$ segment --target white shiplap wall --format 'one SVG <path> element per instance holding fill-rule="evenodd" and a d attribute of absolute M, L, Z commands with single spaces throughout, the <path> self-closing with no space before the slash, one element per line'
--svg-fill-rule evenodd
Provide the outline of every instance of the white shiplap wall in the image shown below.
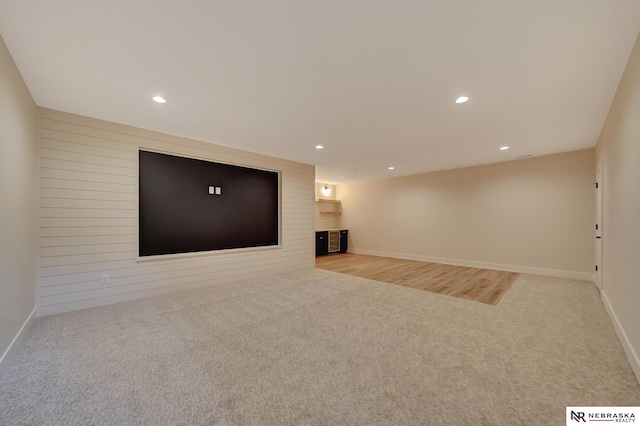
<path fill-rule="evenodd" d="M 312 166 L 225 147 L 41 108 L 40 113 L 40 244 L 38 294 L 39 315 L 44 315 L 163 294 L 297 269 L 314 267 L 314 170 Z M 153 260 L 137 261 L 137 154 L 139 147 L 219 162 L 281 171 L 281 247 L 249 250 L 231 250 Z M 101 284 L 102 273 L 111 275 L 109 284 Z"/>

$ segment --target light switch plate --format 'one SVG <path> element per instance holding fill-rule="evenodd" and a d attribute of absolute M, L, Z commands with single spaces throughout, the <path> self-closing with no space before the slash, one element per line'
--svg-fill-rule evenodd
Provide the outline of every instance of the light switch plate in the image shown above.
<path fill-rule="evenodd" d="M 215 187 L 215 194 L 217 195 L 221 195 L 221 187 Z"/>
<path fill-rule="evenodd" d="M 209 194 L 213 195 L 216 192 L 214 192 L 215 190 L 213 186 L 209 186 Z"/>

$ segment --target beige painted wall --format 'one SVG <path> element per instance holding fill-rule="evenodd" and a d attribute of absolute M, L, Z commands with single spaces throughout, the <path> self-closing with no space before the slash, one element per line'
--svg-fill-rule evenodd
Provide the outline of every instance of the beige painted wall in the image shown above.
<path fill-rule="evenodd" d="M 46 314 L 95 306 L 239 280 L 297 269 L 314 267 L 314 166 L 302 164 L 203 142 L 186 139 L 46 109 L 40 109 L 40 191 L 40 226 L 39 313 Z M 137 155 L 139 147 L 220 162 L 281 171 L 281 248 L 241 249 L 141 261 L 137 260 Z M 102 273 L 111 275 L 109 284 L 101 284 Z"/>
<path fill-rule="evenodd" d="M 602 296 L 637 376 L 640 381 L 640 36 L 634 48 L 608 115 L 596 148 L 596 166 L 602 164 L 604 174 L 603 189 L 604 202 L 603 207 L 603 267 Z"/>
<path fill-rule="evenodd" d="M 481 166 L 394 178 L 380 181 L 339 185 L 339 192 L 343 208 L 342 225 L 350 231 L 350 251 L 407 258 L 439 261 L 474 266 L 483 266 L 588 279 L 592 279 L 594 242 L 593 234 L 595 197 L 593 187 L 594 149 L 579 151 Z M 516 252 L 522 253 L 522 258 L 516 258 Z"/>
<path fill-rule="evenodd" d="M 37 175 L 37 142 L 36 107 L 2 39 L 0 37 L 0 372 L 6 367 L 12 353 L 17 349 L 21 337 L 20 330 L 27 332 L 30 318 L 35 308 L 35 287 Z"/>

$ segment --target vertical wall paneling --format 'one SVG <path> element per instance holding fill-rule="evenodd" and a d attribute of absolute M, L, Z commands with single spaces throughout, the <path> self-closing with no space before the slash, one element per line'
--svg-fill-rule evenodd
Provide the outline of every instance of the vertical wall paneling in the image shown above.
<path fill-rule="evenodd" d="M 40 109 L 40 224 L 39 313 L 43 315 L 163 294 L 313 266 L 314 258 L 314 170 L 312 166 L 202 142 L 172 136 L 46 109 Z M 218 162 L 281 171 L 281 247 L 246 250 L 232 250 L 140 261 L 137 254 L 137 156 L 139 147 Z M 101 283 L 103 274 L 109 274 L 109 283 Z"/>

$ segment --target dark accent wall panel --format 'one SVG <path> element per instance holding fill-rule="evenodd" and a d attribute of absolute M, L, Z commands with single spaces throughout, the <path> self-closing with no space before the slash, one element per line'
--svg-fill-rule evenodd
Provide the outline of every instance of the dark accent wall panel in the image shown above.
<path fill-rule="evenodd" d="M 139 155 L 139 256 L 146 256 L 277 245 L 279 234 L 279 177 L 277 172 L 256 169 L 140 150 Z M 220 195 L 210 194 L 209 187 L 220 188 Z"/>

